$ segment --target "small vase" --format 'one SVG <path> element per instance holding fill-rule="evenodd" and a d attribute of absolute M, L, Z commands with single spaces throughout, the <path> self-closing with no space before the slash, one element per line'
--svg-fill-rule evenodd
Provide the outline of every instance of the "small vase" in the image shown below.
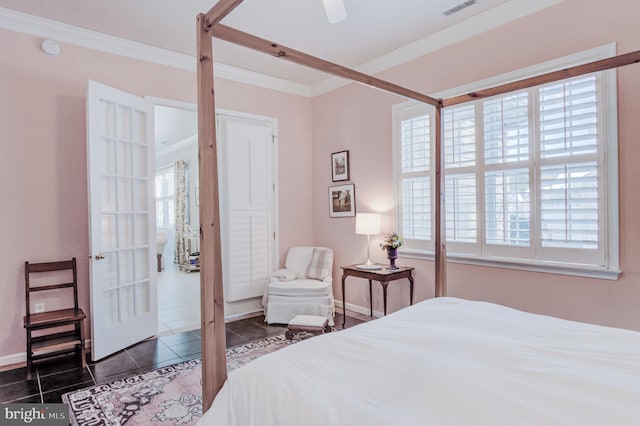
<path fill-rule="evenodd" d="M 389 265 L 388 269 L 398 269 L 398 268 L 395 264 L 395 260 L 397 259 L 398 255 L 398 247 L 394 248 L 388 247 L 387 250 L 387 258 L 388 258 L 390 262 L 390 267 Z"/>

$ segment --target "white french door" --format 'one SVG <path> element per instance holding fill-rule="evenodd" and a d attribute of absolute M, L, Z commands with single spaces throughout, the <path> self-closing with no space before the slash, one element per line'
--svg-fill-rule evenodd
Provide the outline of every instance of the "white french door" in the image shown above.
<path fill-rule="evenodd" d="M 89 80 L 87 99 L 87 141 L 90 244 L 90 286 L 92 345 L 92 357 L 95 361 L 157 333 L 157 295 L 155 265 L 156 259 L 155 228 L 155 203 L 153 198 L 154 168 L 154 150 L 150 127 L 150 108 L 144 99 Z"/>
<path fill-rule="evenodd" d="M 217 114 L 218 126 L 218 141 L 220 176 L 219 183 L 221 214 L 221 232 L 225 298 L 228 303 L 261 296 L 277 261 L 276 250 L 276 208 L 275 155 L 276 151 L 275 120 L 239 114 Z"/>

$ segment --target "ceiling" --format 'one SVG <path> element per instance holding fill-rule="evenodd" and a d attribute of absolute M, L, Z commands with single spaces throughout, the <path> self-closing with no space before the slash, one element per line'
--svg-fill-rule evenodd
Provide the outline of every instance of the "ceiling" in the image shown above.
<path fill-rule="evenodd" d="M 455 14 L 446 17 L 443 12 L 461 4 L 466 0 L 345 0 L 348 17 L 345 21 L 333 24 L 328 23 L 321 0 L 246 0 L 221 22 L 230 26 L 351 68 L 358 68 L 388 53 L 488 11 L 514 3 L 523 4 L 524 0 L 481 0 Z M 195 18 L 198 13 L 206 12 L 214 5 L 214 0 L 0 0 L 0 7 L 53 20 L 188 55 L 195 56 L 196 32 Z M 218 62 L 276 77 L 305 85 L 314 85 L 328 78 L 326 74 L 239 47 L 216 39 L 214 46 L 214 59 Z"/>
<path fill-rule="evenodd" d="M 184 142 L 196 135 L 198 131 L 196 111 L 157 105 L 154 108 L 154 131 L 155 141 L 159 148 L 165 148 L 179 142 Z"/>

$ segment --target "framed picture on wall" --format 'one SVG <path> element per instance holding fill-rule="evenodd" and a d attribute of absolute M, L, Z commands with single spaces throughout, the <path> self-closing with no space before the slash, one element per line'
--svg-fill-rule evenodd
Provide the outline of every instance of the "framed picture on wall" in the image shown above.
<path fill-rule="evenodd" d="M 329 203 L 330 217 L 348 217 L 355 216 L 355 188 L 354 184 L 342 185 L 329 187 Z"/>
<path fill-rule="evenodd" d="M 331 154 L 332 180 L 333 182 L 349 180 L 349 150 L 337 152 Z"/>

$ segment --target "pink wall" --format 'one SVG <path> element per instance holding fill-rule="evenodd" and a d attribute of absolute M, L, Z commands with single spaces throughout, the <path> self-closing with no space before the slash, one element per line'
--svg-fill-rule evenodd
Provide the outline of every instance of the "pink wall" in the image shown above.
<path fill-rule="evenodd" d="M 85 99 L 87 80 L 91 79 L 142 96 L 151 96 L 196 103 L 196 73 L 161 66 L 64 44 L 60 57 L 48 57 L 39 50 L 40 39 L 6 31 L 0 31 L 0 51 L 8 53 L 0 56 L 0 129 L 2 136 L 0 147 L 0 183 L 3 211 L 0 223 L 0 284 L 2 291 L 0 310 L 3 314 L 0 329 L 0 358 L 25 352 L 25 335 L 22 323 L 24 312 L 24 261 L 46 261 L 78 257 L 81 307 L 89 312 L 88 279 L 88 235 L 85 130 Z M 312 244 L 311 184 L 310 99 L 222 80 L 216 85 L 217 107 L 277 117 L 280 133 L 279 144 L 280 182 L 291 187 L 280 192 L 280 249 L 283 254 L 293 244 Z"/>
<path fill-rule="evenodd" d="M 640 192 L 637 163 L 640 153 L 637 137 L 640 132 L 640 122 L 636 116 L 640 108 L 640 64 L 618 70 L 619 112 L 621 266 L 623 273 L 618 281 L 612 281 L 457 264 L 448 264 L 448 295 L 495 302 L 529 311 L 588 322 L 640 330 L 640 261 L 640 227 L 635 219 L 640 208 Z M 603 3 L 598 0 L 566 0 L 560 4 L 438 51 L 383 73 L 381 77 L 427 94 L 437 92 L 610 43 L 616 41 L 619 54 L 640 49 L 640 34 L 636 19 L 640 14 L 640 3 L 614 0 Z M 366 258 L 366 237 L 354 235 L 354 218 L 328 219 L 326 187 L 330 185 L 329 158 L 331 152 L 349 149 L 351 160 L 351 181 L 355 183 L 357 211 L 380 211 L 385 213 L 385 232 L 393 230 L 393 203 L 391 145 L 391 106 L 404 100 L 367 88 L 352 85 L 313 99 L 313 108 L 314 236 L 316 243 L 334 247 L 337 266 L 360 262 Z M 401 264 L 416 266 L 417 300 L 433 297 L 433 262 L 401 258 Z M 347 286 L 347 302 L 368 307 L 367 281 L 349 278 Z M 392 284 L 389 288 L 390 312 L 408 304 L 408 284 Z M 340 271 L 337 267 L 334 276 L 335 297 L 341 300 Z M 387 262 L 377 247 L 378 240 L 371 245 L 379 261 Z M 374 308 L 383 310 L 379 290 L 374 296 Z"/>
<path fill-rule="evenodd" d="M 0 184 L 4 210 L 0 227 L 4 243 L 0 247 L 0 309 L 4 314 L 0 332 L 0 358 L 25 351 L 22 317 L 24 312 L 23 263 L 76 256 L 79 260 L 82 307 L 88 311 L 88 243 L 85 130 L 85 92 L 88 78 L 137 94 L 194 102 L 196 97 L 196 74 L 63 44 L 63 54 L 55 59 L 39 52 L 40 39 L 0 30 L 0 51 L 12 53 L 0 56 Z M 336 251 L 334 283 L 336 298 L 341 299 L 339 266 L 362 261 L 366 256 L 366 237 L 354 235 L 354 218 L 329 219 L 327 187 L 331 185 L 329 153 L 349 148 L 351 157 L 351 180 L 356 185 L 357 210 L 385 212 L 384 231 L 393 230 L 393 201 L 391 151 L 391 106 L 404 99 L 354 84 L 311 100 L 224 80 L 216 83 L 218 107 L 279 118 L 280 261 L 290 246 L 300 244 L 327 245 Z M 619 70 L 621 266 L 624 272 L 617 282 L 454 264 L 449 265 L 449 295 L 497 302 L 526 310 L 596 323 L 640 329 L 640 262 L 640 228 L 633 219 L 640 206 L 640 184 L 636 172 L 640 146 L 635 141 L 640 125 L 633 112 L 640 111 L 640 64 Z M 625 1 L 567 0 L 558 5 L 383 73 L 382 77 L 428 94 L 616 41 L 620 53 L 640 49 L 635 17 L 640 16 L 640 4 Z M 402 263 L 416 267 L 417 300 L 433 297 L 433 262 L 403 259 Z M 388 293 L 391 312 L 408 304 L 407 284 L 392 284 Z M 369 298 L 363 282 L 350 281 L 347 302 L 367 307 Z M 374 260 L 386 261 L 375 240 L 371 242 Z M 374 296 L 376 309 L 382 310 L 379 290 Z"/>

